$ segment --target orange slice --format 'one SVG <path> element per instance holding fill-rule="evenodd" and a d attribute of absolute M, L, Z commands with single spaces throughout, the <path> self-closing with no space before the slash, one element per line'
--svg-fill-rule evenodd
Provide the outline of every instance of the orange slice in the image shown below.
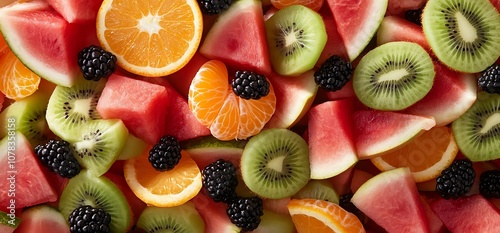
<path fill-rule="evenodd" d="M 345 210 L 337 204 L 328 201 L 309 199 L 293 199 L 288 203 L 288 208 L 294 224 L 298 233 L 333 233 L 337 232 L 348 233 L 352 233 L 365 232 L 365 229 L 359 219 L 353 214 Z"/>
<path fill-rule="evenodd" d="M 117 64 L 129 72 L 145 76 L 154 77 L 163 76 L 173 73 L 183 67 L 192 57 L 198 48 L 200 43 L 203 29 L 202 15 L 196 0 L 104 0 L 98 13 L 96 26 L 98 38 L 103 48 L 117 56 Z"/>
<path fill-rule="evenodd" d="M 258 99 L 251 99 L 247 100 L 239 97 L 233 92 L 229 84 L 227 68 L 223 62 L 216 60 L 210 60 L 201 66 L 193 80 L 189 88 L 188 101 L 189 106 L 194 115 L 201 123 L 209 128 L 213 136 L 221 140 L 245 139 L 260 132 L 274 113 L 276 106 L 276 96 L 271 85 L 269 94 Z"/>
<path fill-rule="evenodd" d="M 452 163 L 458 152 L 458 147 L 449 128 L 445 126 L 441 127 L 435 127 L 417 137 L 406 145 L 392 152 L 379 157 L 372 158 L 371 160 L 374 165 L 382 171 L 390 170 L 401 167 L 408 167 L 412 173 L 416 182 L 424 182 L 435 178 L 447 167 Z"/>
<path fill-rule="evenodd" d="M 11 99 L 18 100 L 26 97 L 31 95 L 38 89 L 41 79 L 41 78 L 26 67 L 24 65 L 8 47 L 7 47 L 5 52 L 0 59 L 0 90 L 6 97 Z M 1 50 L 0 53 L 4 53 Z"/>
<path fill-rule="evenodd" d="M 161 172 L 154 169 L 148 160 L 149 148 L 143 154 L 136 158 L 132 159 L 126 161 L 124 167 L 124 176 L 129 186 L 136 196 L 148 205 L 160 207 L 169 207 L 182 205 L 198 194 L 202 187 L 202 180 L 200 170 L 195 162 L 186 151 L 182 151 L 181 160 L 172 170 Z"/>

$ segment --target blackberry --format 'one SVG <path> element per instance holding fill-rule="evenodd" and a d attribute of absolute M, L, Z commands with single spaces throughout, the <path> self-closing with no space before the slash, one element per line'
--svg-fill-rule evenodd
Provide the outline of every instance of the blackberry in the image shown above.
<path fill-rule="evenodd" d="M 111 53 L 106 51 L 100 47 L 93 45 L 85 48 L 79 52 L 78 57 L 78 64 L 83 75 L 85 79 L 90 80 L 98 81 L 102 78 L 107 78 L 115 71 L 117 59 L 116 56 Z"/>
<path fill-rule="evenodd" d="M 474 181 L 475 175 L 472 164 L 469 160 L 456 160 L 447 168 L 442 171 L 440 176 L 436 177 L 436 190 L 443 198 L 448 199 L 452 198 L 456 199 L 466 194 L 470 189 Z"/>
<path fill-rule="evenodd" d="M 234 93 L 240 97 L 244 99 L 260 99 L 260 98 L 268 95 L 270 89 L 270 85 L 265 76 L 249 71 L 237 71 L 234 78 L 231 83 L 232 88 Z"/>
<path fill-rule="evenodd" d="M 483 90 L 491 94 L 500 94 L 500 65 L 495 64 L 491 66 L 483 72 L 482 73 L 478 80 L 478 84 L 482 89 Z"/>
<path fill-rule="evenodd" d="M 489 170 L 491 171 L 486 171 L 481 174 L 480 179 L 479 188 L 480 194 L 484 196 L 486 198 L 500 198 L 500 170 Z"/>
<path fill-rule="evenodd" d="M 200 8 L 201 12 L 206 15 L 217 15 L 228 9 L 231 4 L 232 4 L 233 0 L 197 0 Z"/>
<path fill-rule="evenodd" d="M 109 226 L 111 221 L 111 215 L 104 210 L 99 208 L 94 208 L 88 205 L 84 205 L 75 209 L 69 216 L 70 233 L 107 233 L 111 231 Z"/>
<path fill-rule="evenodd" d="M 350 81 L 353 72 L 353 68 L 350 62 L 343 59 L 339 56 L 333 55 L 324 62 L 319 69 L 314 72 L 314 77 L 315 83 L 327 91 L 335 91 L 339 90 L 344 87 L 346 83 Z"/>
<path fill-rule="evenodd" d="M 36 146 L 34 150 L 35 153 L 40 160 L 43 165 L 49 168 L 53 172 L 58 174 L 62 177 L 67 178 L 71 178 L 77 175 L 81 171 L 81 167 L 74 155 L 70 145 L 67 141 L 61 140 L 50 140 L 45 144 L 41 144 Z"/>
<path fill-rule="evenodd" d="M 251 231 L 255 229 L 259 226 L 263 212 L 263 202 L 261 198 L 257 197 L 237 197 L 229 203 L 226 211 L 232 223 L 239 227 L 244 231 Z"/>
<path fill-rule="evenodd" d="M 156 170 L 161 171 L 167 171 L 173 169 L 179 162 L 181 158 L 181 149 L 178 139 L 172 136 L 168 135 L 162 137 L 153 147 L 149 152 L 148 160 Z"/>
<path fill-rule="evenodd" d="M 345 210 L 355 215 L 362 221 L 365 217 L 362 211 L 357 208 L 351 201 L 351 199 L 353 195 L 352 193 L 346 193 L 348 194 L 341 195 L 339 198 L 339 206 L 343 208 Z"/>
<path fill-rule="evenodd" d="M 409 21 L 417 25 L 422 26 L 421 19 L 421 17 L 423 9 L 419 8 L 421 9 L 411 10 L 409 10 L 404 13 L 404 18 Z"/>
<path fill-rule="evenodd" d="M 228 202 L 234 198 L 235 198 L 236 194 L 235 190 L 238 183 L 235 166 L 229 161 L 227 161 L 220 159 L 206 166 L 202 171 L 202 176 L 203 186 L 207 192 L 210 197 L 216 202 Z"/>

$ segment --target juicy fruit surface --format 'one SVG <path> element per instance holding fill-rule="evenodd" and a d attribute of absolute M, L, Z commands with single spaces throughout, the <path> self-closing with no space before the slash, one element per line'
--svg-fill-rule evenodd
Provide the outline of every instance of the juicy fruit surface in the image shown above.
<path fill-rule="evenodd" d="M 37 90 L 40 83 L 41 78 L 26 67 L 16 56 L 13 52 L 9 50 L 6 54 L 1 56 L 0 63 L 0 77 L 2 77 L 2 81 L 0 83 L 0 91 L 4 93 L 6 97 L 15 100 L 24 98 L 32 94 Z"/>
<path fill-rule="evenodd" d="M 194 204 L 191 202 L 186 203 L 175 207 L 164 208 L 156 207 L 152 206 L 146 207 L 139 218 L 137 223 L 137 227 L 147 232 L 157 231 L 164 230 L 168 232 L 170 230 L 181 230 L 176 228 L 182 227 L 185 232 L 201 233 L 205 232 L 205 225 L 201 217 L 195 208 Z"/>
<path fill-rule="evenodd" d="M 29 208 L 22 213 L 20 217 L 22 221 L 17 228 L 15 232 L 24 233 L 37 232 L 41 232 L 47 229 L 50 229 L 57 232 L 65 233 L 69 233 L 70 230 L 62 214 L 56 209 L 50 206 L 46 205 L 42 205 Z"/>

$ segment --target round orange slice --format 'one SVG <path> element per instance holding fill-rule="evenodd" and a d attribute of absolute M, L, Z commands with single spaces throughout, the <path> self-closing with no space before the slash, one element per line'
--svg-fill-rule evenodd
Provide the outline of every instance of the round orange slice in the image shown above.
<path fill-rule="evenodd" d="M 4 48 L 5 52 L 0 59 L 0 90 L 6 97 L 11 99 L 16 100 L 22 99 L 34 93 L 38 89 L 41 79 L 40 77 L 26 67 L 24 65 L 8 47 Z M 4 53 L 1 50 L 0 53 Z"/>
<path fill-rule="evenodd" d="M 288 208 L 294 224 L 298 233 L 334 233 L 338 232 L 349 233 L 357 233 L 366 232 L 360 220 L 353 214 L 345 210 L 337 204 L 327 201 L 311 199 L 293 199 L 288 203 Z"/>
<path fill-rule="evenodd" d="M 406 145 L 390 153 L 377 157 L 371 159 L 373 164 L 382 171 L 390 170 L 401 167 L 408 167 L 412 173 L 416 182 L 423 182 L 431 180 L 437 177 L 446 168 L 452 163 L 458 152 L 458 147 L 449 128 L 445 126 L 440 127 L 435 127 L 417 137 Z"/>
<path fill-rule="evenodd" d="M 198 48 L 200 43 L 203 29 L 202 15 L 196 0 L 104 0 L 98 12 L 96 25 L 98 38 L 103 48 L 117 56 L 117 65 L 132 73 L 150 77 L 166 76 L 182 68 L 192 57 Z"/>
<path fill-rule="evenodd" d="M 127 160 L 124 165 L 124 176 L 129 186 L 136 196 L 148 205 L 160 207 L 169 207 L 182 205 L 198 194 L 202 187 L 202 180 L 200 170 L 195 162 L 186 151 L 182 151 L 182 156 L 180 161 L 172 170 L 161 172 L 154 169 L 148 160 L 149 149 L 137 158 Z"/>

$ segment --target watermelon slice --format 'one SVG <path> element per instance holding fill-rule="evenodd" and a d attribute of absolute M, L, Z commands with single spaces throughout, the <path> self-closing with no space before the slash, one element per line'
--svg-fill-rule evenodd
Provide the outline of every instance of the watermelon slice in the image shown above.
<path fill-rule="evenodd" d="M 11 233 L 19 226 L 20 222 L 21 219 L 17 217 L 15 212 L 13 213 L 6 213 L 2 211 L 0 211 L 0 232 L 5 233 Z"/>
<path fill-rule="evenodd" d="M 351 61 L 355 60 L 369 43 L 376 32 L 386 12 L 388 4 L 388 0 L 326 0 L 331 10 L 337 26 L 337 30 L 346 48 L 348 56 Z"/>
<path fill-rule="evenodd" d="M 422 195 L 420 195 L 421 199 L 421 202 L 424 208 L 425 216 L 426 214 L 429 224 L 430 232 L 433 233 L 444 233 L 448 232 L 446 227 L 442 221 L 432 209 L 428 203 L 426 197 Z"/>
<path fill-rule="evenodd" d="M 352 180 L 350 186 L 351 191 L 354 193 L 367 181 L 372 178 L 373 178 L 373 175 L 370 173 L 360 169 L 354 169 L 352 176 Z"/>
<path fill-rule="evenodd" d="M 18 227 L 15 232 L 18 233 L 24 233 L 45 232 L 50 228 L 50 232 L 65 233 L 70 233 L 70 230 L 63 215 L 56 209 L 47 205 L 40 205 L 38 206 L 30 207 L 21 214 L 21 223 Z"/>
<path fill-rule="evenodd" d="M 241 0 L 233 3 L 228 10 L 221 14 L 206 36 L 200 48 L 200 53 L 210 59 L 215 59 L 220 60 L 238 69 L 251 70 L 266 75 L 271 74 L 271 67 L 269 58 L 262 6 L 261 1 L 255 0 Z"/>
<path fill-rule="evenodd" d="M 59 13 L 64 17 L 64 19 L 70 23 L 82 23 L 91 22 L 95 20 L 97 16 L 97 13 L 103 0 L 44 0 L 48 3 Z"/>
<path fill-rule="evenodd" d="M 403 13 L 408 10 L 415 10 L 420 8 L 424 6 L 427 1 L 428 0 L 389 0 L 388 5 L 387 13 L 391 15 L 399 15 Z"/>
<path fill-rule="evenodd" d="M 205 232 L 230 233 L 240 232 L 242 230 L 232 223 L 226 213 L 227 204 L 220 202 L 216 203 L 202 192 L 201 192 L 192 199 L 196 209 L 199 213 L 205 223 Z"/>
<path fill-rule="evenodd" d="M 430 45 L 429 45 L 421 27 L 400 17 L 396 16 L 385 16 L 377 32 L 377 44 L 380 45 L 390 42 L 398 41 L 402 41 L 413 42 L 418 44 L 428 51 L 431 51 Z"/>
<path fill-rule="evenodd" d="M 413 176 L 408 168 L 399 168 L 381 173 L 375 176 L 362 185 L 354 194 L 351 200 L 352 203 L 372 220 L 389 232 L 404 232 L 409 233 L 413 232 L 417 233 L 430 232 L 427 220 Z"/>
<path fill-rule="evenodd" d="M 341 57 L 346 60 L 350 59 L 349 58 L 343 41 L 337 30 L 337 25 L 334 19 L 331 15 L 331 12 L 329 12 L 329 15 L 322 15 L 327 35 L 327 41 L 325 46 L 316 64 L 316 67 L 320 67 L 327 59 L 333 55 L 337 55 Z"/>

